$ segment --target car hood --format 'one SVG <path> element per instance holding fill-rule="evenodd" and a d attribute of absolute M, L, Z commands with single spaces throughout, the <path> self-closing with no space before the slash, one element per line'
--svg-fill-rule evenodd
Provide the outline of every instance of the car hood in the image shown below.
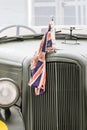
<path fill-rule="evenodd" d="M 17 63 L 22 64 L 23 60 L 27 57 L 29 57 L 31 60 L 31 58 L 34 54 L 35 50 L 37 50 L 39 44 L 37 43 L 40 41 L 30 40 L 29 41 L 25 41 L 21 42 L 23 41 L 19 42 L 21 41 L 16 42 L 4 43 L 0 44 L 0 60 L 4 60 L 11 61 Z"/>
<path fill-rule="evenodd" d="M 16 63 L 22 65 L 22 64 L 24 60 L 24 59 L 29 58 L 30 60 L 33 56 L 35 52 L 38 48 L 40 44 L 40 40 L 35 40 L 35 39 L 33 40 L 28 40 L 15 42 L 5 43 L 0 44 L 0 62 L 1 60 L 6 61 L 10 61 L 14 63 Z M 56 40 L 56 46 L 55 44 L 56 50 L 56 52 L 51 54 L 51 56 L 60 55 L 60 54 L 62 55 L 66 55 L 66 54 L 70 56 L 70 55 L 74 55 L 74 57 L 78 55 L 82 56 L 83 58 L 84 56 L 86 60 L 87 58 L 87 40 L 81 40 L 77 41 L 77 44 L 76 41 L 73 41 L 73 44 L 71 40 L 65 42 L 64 40 Z"/>

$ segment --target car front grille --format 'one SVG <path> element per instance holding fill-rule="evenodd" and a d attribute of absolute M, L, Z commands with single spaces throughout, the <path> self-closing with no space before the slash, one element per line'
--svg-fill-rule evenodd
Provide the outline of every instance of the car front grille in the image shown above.
<path fill-rule="evenodd" d="M 32 91 L 32 99 L 32 130 L 82 130 L 82 116 L 81 99 L 81 95 L 80 72 L 80 68 L 77 64 L 68 62 L 47 62 L 46 66 L 47 74 L 46 87 L 46 91 L 43 95 L 37 96 L 36 97 L 33 88 Z"/>

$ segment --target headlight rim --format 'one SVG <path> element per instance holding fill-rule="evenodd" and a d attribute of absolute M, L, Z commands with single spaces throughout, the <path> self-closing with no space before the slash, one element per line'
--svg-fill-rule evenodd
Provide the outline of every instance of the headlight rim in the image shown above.
<path fill-rule="evenodd" d="M 13 102 L 6 105 L 4 104 L 5 105 L 1 104 L 0 103 L 0 108 L 7 109 L 5 108 L 9 108 L 15 104 L 16 104 L 16 103 L 18 100 L 20 96 L 20 90 L 18 85 L 13 79 L 9 78 L 0 78 L 0 81 L 7 81 L 13 83 L 16 87 L 15 88 L 17 92 L 17 95 L 14 101 Z"/>

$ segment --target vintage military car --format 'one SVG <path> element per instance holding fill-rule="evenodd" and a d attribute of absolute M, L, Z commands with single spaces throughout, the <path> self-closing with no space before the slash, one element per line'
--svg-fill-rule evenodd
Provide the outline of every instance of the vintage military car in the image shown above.
<path fill-rule="evenodd" d="M 73 35 L 72 32 L 73 28 L 70 28 L 70 34 L 64 34 L 61 32 L 56 32 L 56 51 L 51 53 L 46 53 L 46 71 L 47 75 L 46 80 L 46 91 L 43 95 L 35 96 L 34 89 L 28 86 L 29 81 L 31 73 L 30 66 L 30 62 L 34 54 L 40 43 L 41 37 L 42 39 L 42 34 L 37 34 L 33 29 L 22 26 L 12 26 L 1 30 L 0 34 L 0 92 L 0 120 L 4 122 L 8 128 L 8 130 L 87 130 L 87 34 L 83 35 L 79 34 Z M 10 29 L 12 34 L 12 28 L 16 28 L 16 32 L 15 36 L 8 36 L 8 32 L 4 33 L 8 29 Z M 30 30 L 32 34 L 23 35 L 23 33 L 20 33 L 22 28 Z"/>

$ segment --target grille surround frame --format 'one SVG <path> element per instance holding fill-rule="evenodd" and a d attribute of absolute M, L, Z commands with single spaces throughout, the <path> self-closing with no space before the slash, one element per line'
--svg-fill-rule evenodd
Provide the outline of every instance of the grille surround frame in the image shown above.
<path fill-rule="evenodd" d="M 82 86 L 83 86 L 81 93 L 81 101 L 80 99 L 81 103 L 81 107 L 82 105 L 81 110 L 81 114 L 82 112 L 81 117 L 82 115 L 81 119 L 82 119 L 80 126 L 82 127 L 79 129 L 84 130 L 85 130 L 85 124 L 84 109 L 84 100 L 83 102 L 84 98 L 84 91 L 85 83 L 84 85 L 85 81 L 84 77 L 85 75 L 85 71 L 83 70 L 85 70 L 84 66 L 85 65 L 76 60 L 74 60 L 67 58 L 68 59 L 64 58 L 59 58 L 55 57 L 57 58 L 53 57 L 55 58 L 51 57 L 53 58 L 47 58 L 47 62 L 49 63 L 50 62 L 62 62 L 73 63 L 78 65 L 80 69 L 80 80 L 82 80 L 81 84 L 79 85 Z M 29 119 L 30 117 L 29 121 L 30 121 L 29 125 L 30 124 L 29 128 L 32 130 L 35 128 L 33 128 L 34 124 L 33 125 L 33 120 L 32 116 L 33 118 L 32 113 L 33 113 L 32 108 L 32 88 L 30 88 L 28 92 L 29 100 L 30 98 L 31 102 L 30 100 L 31 104 L 28 112 L 30 113 L 31 112 Z M 56 130 L 58 130 L 58 123 L 55 129 Z M 48 128 L 46 128 L 44 127 L 45 130 Z M 30 76 L 30 73 L 29 74 Z M 49 127 L 48 129 L 49 130 Z"/>

